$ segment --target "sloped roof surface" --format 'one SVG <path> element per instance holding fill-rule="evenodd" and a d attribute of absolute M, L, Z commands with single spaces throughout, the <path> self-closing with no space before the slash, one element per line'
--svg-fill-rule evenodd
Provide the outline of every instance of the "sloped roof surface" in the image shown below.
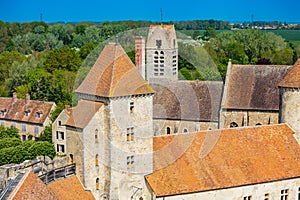
<path fill-rule="evenodd" d="M 293 130 L 286 124 L 278 125 L 238 128 L 174 135 L 154 137 L 153 145 L 154 151 L 154 172 L 145 178 L 157 197 L 172 195 L 195 192 L 218 189 L 285 179 L 300 176 L 300 149 L 298 144 L 293 135 Z"/>
<path fill-rule="evenodd" d="M 158 44 L 157 45 L 157 40 L 161 40 L 161 43 L 159 48 L 164 49 L 169 49 L 178 48 L 178 45 L 176 39 L 176 34 L 174 25 L 170 25 L 162 24 L 160 25 L 150 25 L 146 46 L 147 49 L 152 49 L 152 48 L 156 49 Z"/>
<path fill-rule="evenodd" d="M 51 109 L 54 104 L 53 102 L 45 102 L 41 101 L 31 100 L 26 103 L 25 99 L 17 99 L 13 100 L 13 98 L 0 97 L 0 111 L 5 111 L 3 117 L 0 113 L 0 119 L 5 119 L 14 121 L 31 122 L 29 123 L 43 124 L 50 113 Z M 39 119 L 36 115 L 37 112 L 41 113 L 40 117 Z M 29 116 L 25 116 L 25 111 L 27 111 Z"/>
<path fill-rule="evenodd" d="M 174 81 L 166 83 L 152 83 L 151 86 L 155 91 L 153 102 L 154 106 L 153 114 L 153 118 L 168 119 L 174 119 L 206 121 L 218 121 L 218 114 L 220 106 L 223 84 L 222 82 L 212 81 Z"/>
<path fill-rule="evenodd" d="M 119 44 L 111 43 L 106 45 L 98 58 L 96 62 L 84 80 L 81 84 L 77 89 L 76 92 L 86 94 L 95 95 L 103 97 L 112 97 L 133 95 L 154 93 L 153 92 L 152 88 L 147 84 L 143 78 L 136 69 L 134 65 L 123 49 Z"/>
<path fill-rule="evenodd" d="M 300 88 L 300 58 L 298 58 L 298 59 L 292 68 L 282 81 L 279 84 L 280 87 L 296 88 Z"/>
<path fill-rule="evenodd" d="M 95 102 L 84 100 L 80 100 L 77 106 L 73 108 L 69 109 L 69 113 L 70 117 L 66 123 L 67 126 L 82 128 L 85 128 L 88 124 L 92 118 L 95 114 L 100 109 L 103 104 L 104 103 L 99 102 Z"/>
<path fill-rule="evenodd" d="M 232 109 L 238 109 L 261 110 L 279 110 L 279 93 L 278 86 L 279 82 L 283 79 L 290 70 L 291 66 L 283 66 L 261 65 L 232 65 L 230 74 L 228 75 L 229 79 L 227 91 L 224 91 L 224 94 L 228 94 L 222 98 L 225 98 L 223 108 Z M 226 86 L 224 89 L 226 90 Z"/>

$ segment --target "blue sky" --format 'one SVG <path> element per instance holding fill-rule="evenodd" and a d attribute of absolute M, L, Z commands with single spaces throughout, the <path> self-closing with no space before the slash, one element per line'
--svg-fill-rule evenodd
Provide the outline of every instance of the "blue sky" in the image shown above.
<path fill-rule="evenodd" d="M 69 22 L 92 21 L 98 21 L 141 20 L 160 21 L 160 8 L 163 8 L 163 21 L 176 21 L 200 19 L 212 19 L 236 22 L 237 21 L 250 21 L 252 13 L 255 21 L 274 21 L 274 20 L 290 22 L 300 22 L 299 0 L 249 0 L 245 1 L 223 0 L 208 0 L 204 1 L 200 0 L 153 0 L 149 1 L 125 0 L 66 0 L 54 0 L 50 1 L 46 0 L 0 0 L 0 20 L 8 22 L 22 22 L 39 21 L 42 12 L 44 22 L 55 22 L 60 21 Z"/>

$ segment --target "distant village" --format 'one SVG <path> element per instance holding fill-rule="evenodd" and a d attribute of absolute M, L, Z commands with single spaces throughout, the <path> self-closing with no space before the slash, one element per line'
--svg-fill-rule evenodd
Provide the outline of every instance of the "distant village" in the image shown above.
<path fill-rule="evenodd" d="M 12 97 L 0 97 L 0 126 L 17 128 L 23 141 L 29 140 L 27 132 L 33 132 L 37 138 L 48 124 L 52 126 L 52 140 L 57 154 L 54 160 L 44 156 L 18 164 L 8 164 L 0 167 L 0 199 L 55 199 L 166 200 L 232 199 L 251 200 L 262 199 L 266 200 L 277 199 L 285 200 L 300 199 L 300 58 L 292 65 L 251 65 L 235 64 L 229 59 L 225 81 L 178 80 L 178 46 L 175 28 L 173 24 L 150 25 L 147 38 L 135 34 L 135 63 L 133 63 L 117 39 L 108 41 L 102 50 L 93 66 L 76 90 L 78 101 L 74 108 L 67 105 L 51 125 L 50 115 L 57 105 L 53 102 L 32 100 L 29 93 L 25 99 L 18 98 L 15 92 Z M 258 29 L 294 28 L 299 25 L 281 24 L 277 26 L 253 26 Z M 245 28 L 243 24 L 239 25 L 236 29 Z"/>

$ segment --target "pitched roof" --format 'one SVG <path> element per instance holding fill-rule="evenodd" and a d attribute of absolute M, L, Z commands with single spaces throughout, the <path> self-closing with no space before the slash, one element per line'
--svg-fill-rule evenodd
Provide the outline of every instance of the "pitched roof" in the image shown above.
<path fill-rule="evenodd" d="M 8 198 L 9 199 L 19 200 L 20 199 L 28 199 L 26 200 L 37 199 L 54 200 L 58 199 L 52 191 L 48 189 L 46 185 L 33 173 L 33 172 L 29 171 L 28 172 L 24 174 L 20 181 L 19 180 L 18 184 L 12 192 Z"/>
<path fill-rule="evenodd" d="M 76 200 L 74 199 L 83 200 L 81 199 L 88 200 L 93 200 L 95 199 L 91 192 L 87 191 L 84 190 L 83 185 L 82 185 L 76 175 L 71 177 L 65 178 L 51 183 L 48 185 L 47 186 L 59 199 L 68 200 Z"/>
<path fill-rule="evenodd" d="M 153 92 L 152 88 L 147 84 L 143 78 L 139 73 L 132 62 L 123 49 L 119 44 L 111 43 L 106 45 L 92 68 L 84 80 L 81 84 L 77 89 L 76 92 L 86 94 L 95 95 L 103 97 L 112 97 L 133 95 L 154 93 Z"/>
<path fill-rule="evenodd" d="M 176 39 L 176 35 L 175 28 L 173 24 L 171 25 L 162 24 L 160 25 L 150 25 L 146 46 L 147 49 L 155 48 L 156 49 L 157 48 L 157 44 L 156 41 L 158 40 L 162 40 L 160 48 L 163 49 L 169 49 L 178 48 L 178 45 Z"/>
<path fill-rule="evenodd" d="M 154 172 L 146 177 L 147 181 L 157 197 L 226 188 L 272 181 L 296 177 L 300 176 L 300 149 L 298 144 L 293 135 L 293 130 L 286 124 L 277 125 L 240 128 L 209 131 L 195 133 L 175 135 L 154 137 L 153 143 L 154 155 Z"/>
<path fill-rule="evenodd" d="M 82 128 L 86 127 L 90 121 L 91 119 L 95 114 L 101 107 L 104 104 L 100 102 L 95 102 L 84 100 L 80 100 L 77 106 L 68 110 L 72 110 L 71 111 L 70 113 L 66 112 L 70 115 L 70 117 L 66 123 L 67 126 Z"/>
<path fill-rule="evenodd" d="M 279 110 L 279 103 L 278 101 L 279 97 L 278 84 L 285 76 L 288 72 L 292 66 L 257 65 L 229 65 L 229 73 L 227 74 L 226 81 L 224 89 L 224 93 L 223 97 L 222 108 L 233 109 L 263 110 Z"/>
<path fill-rule="evenodd" d="M 4 111 L 4 115 L 3 117 L 0 113 L 0 119 L 5 119 L 15 121 L 29 122 L 30 123 L 43 124 L 50 113 L 51 109 L 55 103 L 53 102 L 48 102 L 32 100 L 27 101 L 23 99 L 0 97 L 0 111 Z M 40 118 L 36 117 L 36 112 L 41 113 Z M 28 112 L 28 116 L 24 115 L 26 110 Z"/>
<path fill-rule="evenodd" d="M 220 106 L 223 86 L 223 82 L 211 81 L 173 81 L 175 82 L 161 83 L 154 83 L 150 85 L 155 91 L 153 102 L 153 118 L 168 119 L 174 119 L 208 121 L 218 121 L 218 114 Z"/>
<path fill-rule="evenodd" d="M 280 87 L 296 88 L 300 88 L 300 58 L 298 58 L 298 59 L 292 68 L 282 81 L 279 84 Z"/>

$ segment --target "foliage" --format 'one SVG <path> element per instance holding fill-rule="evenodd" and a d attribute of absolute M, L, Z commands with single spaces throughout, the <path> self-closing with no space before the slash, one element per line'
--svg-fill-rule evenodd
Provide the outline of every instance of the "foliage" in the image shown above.
<path fill-rule="evenodd" d="M 0 126 L 0 140 L 4 139 L 5 138 L 16 138 L 20 139 L 19 132 L 17 128 L 11 127 L 7 128 L 9 127 Z"/>
<path fill-rule="evenodd" d="M 65 107 L 65 105 L 61 102 L 59 102 L 56 106 L 54 110 L 52 111 L 50 116 L 52 123 L 53 123 Z"/>
<path fill-rule="evenodd" d="M 184 78 L 186 80 L 194 80 L 194 79 L 190 72 L 187 68 L 183 67 L 185 68 L 180 69 L 179 72 Z"/>
<path fill-rule="evenodd" d="M 28 152 L 32 153 L 31 154 L 31 157 L 34 158 L 41 155 L 50 157 L 52 160 L 55 157 L 56 153 L 54 146 L 50 143 L 46 141 L 38 141 L 33 144 L 33 145 L 29 147 Z"/>
<path fill-rule="evenodd" d="M 38 139 L 36 140 L 39 141 L 46 141 L 50 143 L 52 143 L 52 126 L 50 125 L 51 126 L 46 126 L 42 133 L 40 135 Z"/>
<path fill-rule="evenodd" d="M 6 148 L 13 147 L 20 145 L 22 143 L 20 138 L 3 138 L 5 139 L 1 139 L 0 142 L 0 149 Z"/>

